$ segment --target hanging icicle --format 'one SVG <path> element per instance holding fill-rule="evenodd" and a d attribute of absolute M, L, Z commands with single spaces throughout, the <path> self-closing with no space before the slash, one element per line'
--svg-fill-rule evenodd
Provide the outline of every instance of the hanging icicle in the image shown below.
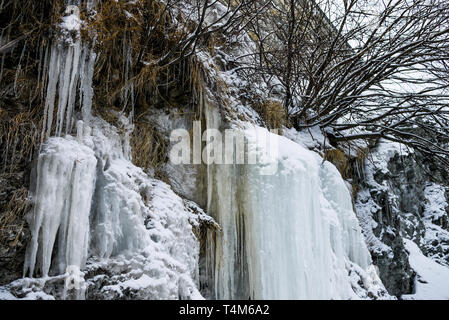
<path fill-rule="evenodd" d="M 56 136 L 71 133 L 74 124 L 73 120 L 74 110 L 77 98 L 77 88 L 79 92 L 78 97 L 84 123 L 88 125 L 90 120 L 93 95 L 92 81 L 96 54 L 88 45 L 82 43 L 80 39 L 80 34 L 81 22 L 79 16 L 79 10 L 77 6 L 69 5 L 66 10 L 66 15 L 60 25 L 61 33 L 67 37 L 59 40 L 51 45 L 51 50 L 48 64 L 47 83 L 47 89 L 44 112 L 44 124 L 42 132 L 42 141 L 51 136 L 53 131 Z M 71 32 L 75 32 L 76 35 L 74 40 Z M 56 119 L 53 118 L 56 111 Z M 58 98 L 56 102 L 56 95 Z"/>

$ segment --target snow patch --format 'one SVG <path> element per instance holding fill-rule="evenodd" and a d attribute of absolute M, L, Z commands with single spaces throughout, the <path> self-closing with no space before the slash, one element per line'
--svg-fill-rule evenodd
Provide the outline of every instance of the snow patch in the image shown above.
<path fill-rule="evenodd" d="M 449 300 L 449 268 L 441 265 L 424 255 L 419 248 L 413 241 L 404 238 L 404 243 L 406 248 L 410 253 L 409 259 L 411 267 L 417 272 L 417 278 L 415 282 L 416 292 L 410 295 L 403 295 L 401 299 L 410 300 Z"/>

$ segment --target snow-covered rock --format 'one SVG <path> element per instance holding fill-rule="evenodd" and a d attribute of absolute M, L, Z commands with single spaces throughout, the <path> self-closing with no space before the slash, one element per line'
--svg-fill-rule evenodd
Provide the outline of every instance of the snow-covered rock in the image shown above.
<path fill-rule="evenodd" d="M 355 206 L 369 248 L 375 263 L 379 268 L 381 278 L 389 292 L 398 296 L 412 294 L 419 280 L 415 280 L 417 270 L 413 265 L 413 256 L 409 252 L 415 253 L 418 251 L 410 249 L 411 243 L 406 241 L 412 240 L 426 256 L 443 265 L 448 265 L 449 249 L 449 233 L 447 229 L 447 194 L 444 185 L 444 168 L 436 168 L 421 155 L 400 144 L 381 140 L 365 159 L 365 163 L 358 182 L 360 187 Z"/>
<path fill-rule="evenodd" d="M 412 267 L 417 273 L 414 292 L 409 295 L 403 295 L 402 298 L 408 300 L 449 300 L 449 268 L 439 264 L 423 254 L 417 245 L 412 240 L 404 239 L 407 250 L 410 252 L 410 263 Z"/>

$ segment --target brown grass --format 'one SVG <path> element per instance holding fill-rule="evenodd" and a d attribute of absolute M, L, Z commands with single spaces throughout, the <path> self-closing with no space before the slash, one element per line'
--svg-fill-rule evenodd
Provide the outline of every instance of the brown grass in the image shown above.
<path fill-rule="evenodd" d="M 38 118 L 39 112 L 38 108 L 32 109 L 34 110 L 21 112 L 11 117 L 8 116 L 8 112 L 3 109 L 0 109 L 0 142 L 2 153 L 2 160 L 0 172 L 6 172 L 11 173 L 18 170 L 18 166 L 23 165 L 24 160 L 26 162 L 30 162 L 34 151 L 38 148 L 40 140 L 40 130 L 41 122 Z"/>
<path fill-rule="evenodd" d="M 351 167 L 348 159 L 344 152 L 338 149 L 328 149 L 324 151 L 324 160 L 326 160 L 330 162 L 336 166 L 343 178 L 343 179 L 347 179 L 351 177 Z"/>
<path fill-rule="evenodd" d="M 276 100 L 271 100 L 269 99 L 255 105 L 255 109 L 259 114 L 269 129 L 280 129 L 287 124 L 287 119 L 285 110 L 281 102 Z"/>
<path fill-rule="evenodd" d="M 10 200 L 6 206 L 5 210 L 0 216 L 0 243 L 7 243 L 11 248 L 15 247 L 18 243 L 26 222 L 25 223 L 24 215 L 29 211 L 30 207 L 30 203 L 27 198 L 28 190 L 23 187 L 14 191 Z"/>
<path fill-rule="evenodd" d="M 162 164 L 166 162 L 167 152 L 167 144 L 164 138 L 153 125 L 146 121 L 137 121 L 132 135 L 131 137 L 132 155 L 133 162 L 136 166 L 144 168 L 153 168 L 157 171 Z"/>
<path fill-rule="evenodd" d="M 170 24 L 170 10 L 166 9 L 165 4 L 157 0 L 139 0 L 132 2 L 120 0 L 121 1 L 107 1 L 100 4 L 95 17 L 89 20 L 88 26 L 83 32 L 83 38 L 91 39 L 95 37 L 97 50 L 102 52 L 98 59 L 95 71 L 94 82 L 101 84 L 95 87 L 97 104 L 103 108 L 116 107 L 130 107 L 132 103 L 124 105 L 124 101 L 129 101 L 131 88 L 134 90 L 134 97 L 138 96 L 139 106 L 151 106 L 153 102 L 162 96 L 166 101 L 170 100 L 165 96 L 169 92 L 168 87 L 179 87 L 178 79 L 181 70 L 179 65 L 167 67 L 158 65 L 158 60 L 186 34 Z"/>

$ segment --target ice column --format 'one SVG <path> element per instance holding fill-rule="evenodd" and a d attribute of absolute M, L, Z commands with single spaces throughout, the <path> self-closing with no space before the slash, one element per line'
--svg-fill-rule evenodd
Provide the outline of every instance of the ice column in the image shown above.
<path fill-rule="evenodd" d="M 34 209 L 31 222 L 32 239 L 28 249 L 25 265 L 25 275 L 28 271 L 31 277 L 36 269 L 40 269 L 43 276 L 48 276 L 50 269 L 53 249 L 56 241 L 58 249 L 55 262 L 57 267 L 56 273 L 64 273 L 67 265 L 83 266 L 86 260 L 88 251 L 89 225 L 89 217 L 96 176 L 96 165 L 97 161 L 92 150 L 74 140 L 69 140 L 61 138 L 50 138 L 43 148 L 39 156 L 36 172 L 37 178 L 34 195 L 32 195 L 34 202 Z"/>
<path fill-rule="evenodd" d="M 88 45 L 82 44 L 80 37 L 81 20 L 79 18 L 79 8 L 73 5 L 68 5 L 66 11 L 67 16 L 63 17 L 63 21 L 59 26 L 64 36 L 51 45 L 48 67 L 48 78 L 47 89 L 44 112 L 44 124 L 42 132 L 42 139 L 50 138 L 54 125 L 55 135 L 61 136 L 63 132 L 66 134 L 71 133 L 73 125 L 73 114 L 77 96 L 77 88 L 79 92 L 78 97 L 82 112 L 82 118 L 86 124 L 90 119 L 93 94 L 92 81 L 96 55 Z M 76 39 L 72 39 L 72 32 L 77 33 Z M 53 118 L 56 110 L 56 120 Z"/>

